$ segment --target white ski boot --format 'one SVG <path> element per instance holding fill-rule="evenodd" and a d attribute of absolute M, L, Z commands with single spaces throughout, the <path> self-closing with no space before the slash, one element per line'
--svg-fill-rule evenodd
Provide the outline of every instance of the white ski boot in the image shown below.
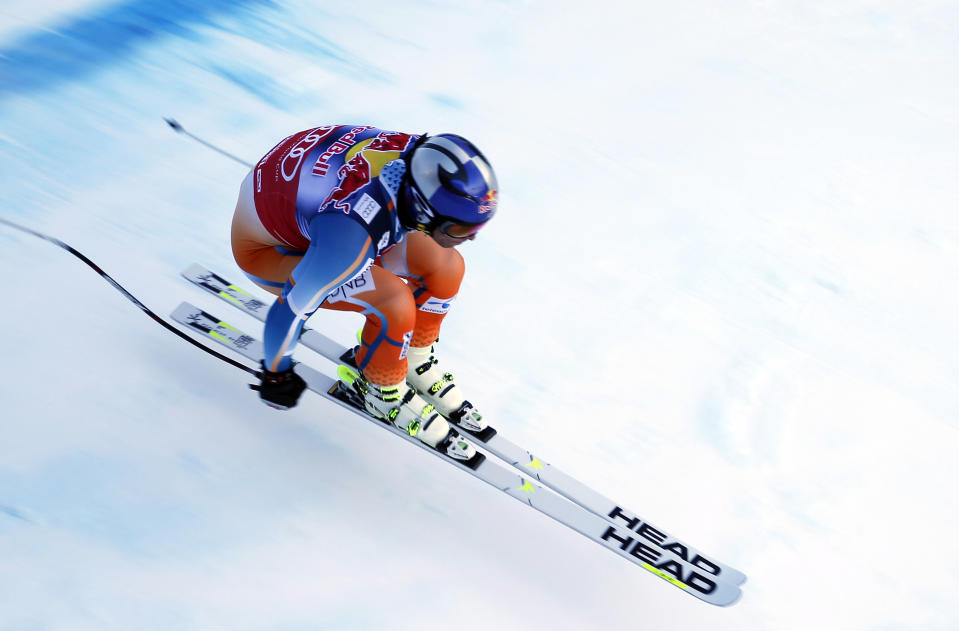
<path fill-rule="evenodd" d="M 409 363 L 407 383 L 411 386 L 444 417 L 470 432 L 481 432 L 487 428 L 488 424 L 470 402 L 466 401 L 460 389 L 453 381 L 453 375 L 440 369 L 436 358 L 433 353 L 433 346 L 423 347 L 414 347 L 410 346 L 407 357 Z"/>
<path fill-rule="evenodd" d="M 413 391 L 405 382 L 391 386 L 379 386 L 365 381 L 361 376 L 354 381 L 354 386 L 363 395 L 366 411 L 377 418 L 385 419 L 414 436 L 422 442 L 456 460 L 468 461 L 476 455 L 475 448 L 463 439 L 433 407 Z"/>

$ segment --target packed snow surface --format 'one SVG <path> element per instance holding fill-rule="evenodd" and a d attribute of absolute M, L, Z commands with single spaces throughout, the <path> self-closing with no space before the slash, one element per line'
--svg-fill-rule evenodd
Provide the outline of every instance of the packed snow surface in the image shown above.
<path fill-rule="evenodd" d="M 358 123 L 411 132 L 456 132 L 473 139 L 495 165 L 502 188 L 500 213 L 475 241 L 462 247 L 469 271 L 437 350 L 472 399 L 505 435 L 749 576 L 741 602 L 726 610 L 705 605 L 509 498 L 315 397 L 284 414 L 259 405 L 244 374 L 174 338 L 69 254 L 33 237 L 0 226 L 3 358 L 0 380 L 0 630 L 584 629 L 947 630 L 959 628 L 959 502 L 959 213 L 959 11 L 955 2 L 628 1 L 273 2 L 265 0 L 16 1 L 0 9 L 0 214 L 73 244 L 161 315 L 187 299 L 259 335 L 258 324 L 189 286 L 177 274 L 195 260 L 240 281 L 227 238 L 243 167 L 167 128 L 163 117 L 252 162 L 286 135 L 321 123 Z M 319 313 L 312 323 L 347 344 L 362 321 L 355 314 Z M 329 372 L 333 366 L 304 349 L 296 357 Z"/>

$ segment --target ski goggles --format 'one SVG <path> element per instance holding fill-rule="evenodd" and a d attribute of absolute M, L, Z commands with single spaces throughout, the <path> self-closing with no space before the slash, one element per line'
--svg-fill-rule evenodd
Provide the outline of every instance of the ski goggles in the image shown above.
<path fill-rule="evenodd" d="M 486 223 L 476 224 L 467 224 L 457 223 L 450 221 L 446 221 L 437 226 L 440 231 L 450 237 L 462 239 L 469 238 L 477 233 Z"/>
<path fill-rule="evenodd" d="M 443 218 L 438 217 L 434 209 L 419 189 L 415 182 L 410 182 L 410 201 L 414 216 L 419 223 L 427 225 L 437 225 L 432 231 L 438 230 L 450 237 L 461 239 L 469 238 L 477 233 L 486 223 L 474 224 L 461 223 L 450 220 L 446 220 L 436 223 Z"/>

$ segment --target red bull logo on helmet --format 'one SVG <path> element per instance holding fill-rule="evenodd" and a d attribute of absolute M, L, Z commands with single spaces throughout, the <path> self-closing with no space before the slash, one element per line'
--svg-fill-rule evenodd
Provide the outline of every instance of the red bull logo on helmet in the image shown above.
<path fill-rule="evenodd" d="M 498 204 L 498 190 L 489 190 L 481 201 L 478 207 L 478 212 L 481 214 L 486 214 L 495 210 Z"/>

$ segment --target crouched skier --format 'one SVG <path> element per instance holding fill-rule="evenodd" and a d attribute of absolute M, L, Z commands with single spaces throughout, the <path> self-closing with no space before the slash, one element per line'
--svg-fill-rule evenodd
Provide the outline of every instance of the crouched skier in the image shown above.
<path fill-rule="evenodd" d="M 440 369 L 433 351 L 444 318 L 458 292 L 464 273 L 464 261 L 454 247 L 473 238 L 495 213 L 498 195 L 495 174 L 484 156 L 467 140 L 454 134 L 416 135 L 378 129 L 370 126 L 325 125 L 288 136 L 262 158 L 243 181 L 232 225 L 232 247 L 237 264 L 254 283 L 277 296 L 265 323 L 263 378 L 257 388 L 264 403 L 283 410 L 294 406 L 306 385 L 294 371 L 291 357 L 305 322 L 319 308 L 361 312 L 366 318 L 356 359 L 361 376 L 352 384 L 363 397 L 367 412 L 412 433 L 421 441 L 458 459 L 467 460 L 476 452 L 468 443 L 456 440 L 448 421 L 475 432 L 487 427 L 480 414 L 467 401 L 449 373 Z"/>

